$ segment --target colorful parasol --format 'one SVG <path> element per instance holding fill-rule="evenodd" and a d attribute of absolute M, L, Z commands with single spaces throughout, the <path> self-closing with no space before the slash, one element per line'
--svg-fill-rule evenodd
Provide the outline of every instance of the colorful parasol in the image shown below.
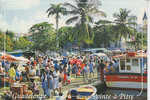
<path fill-rule="evenodd" d="M 13 55 L 3 54 L 1 57 L 2 60 L 6 60 L 12 62 L 17 61 L 16 57 L 12 56 Z"/>
<path fill-rule="evenodd" d="M 22 57 L 15 57 L 17 61 L 28 62 L 30 61 L 26 58 Z"/>
<path fill-rule="evenodd" d="M 78 59 L 71 59 L 70 62 L 70 64 L 74 64 L 81 65 L 82 63 L 82 61 Z"/>
<path fill-rule="evenodd" d="M 29 62 L 29 60 L 23 57 L 15 57 L 15 56 L 3 53 L 1 57 L 0 57 L 3 61 L 4 60 L 11 62 L 21 62 L 19 61 L 25 62 Z"/>

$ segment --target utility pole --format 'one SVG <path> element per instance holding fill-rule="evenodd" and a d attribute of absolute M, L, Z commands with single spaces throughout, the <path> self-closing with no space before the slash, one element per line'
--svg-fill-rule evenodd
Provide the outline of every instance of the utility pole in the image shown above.
<path fill-rule="evenodd" d="M 3 52 L 4 60 L 4 64 L 5 66 L 5 59 L 6 53 L 5 55 L 6 51 L 6 32 L 5 30 L 4 35 L 3 48 Z M 4 2 L 0 0 L 0 14 L 5 17 L 5 12 L 6 12 L 3 8 Z M 4 82 L 4 88 L 5 86 L 5 80 Z M 5 72 L 4 74 L 4 79 L 5 77 Z M 5 68 L 6 67 L 4 67 L 4 68 Z"/>
<path fill-rule="evenodd" d="M 150 55 L 150 21 L 149 23 L 150 19 L 150 5 L 149 7 L 150 3 L 150 0 L 146 0 L 147 8 L 147 23 L 148 21 L 147 26 L 147 43 L 148 43 L 147 47 L 148 45 L 147 50 L 147 55 Z M 150 70 L 149 66 L 148 68 L 147 66 L 148 74 L 147 78 L 148 77 L 149 78 L 147 84 L 148 82 L 147 86 L 148 86 L 147 88 L 149 91 L 150 87 L 150 79 L 149 81 L 150 77 L 150 73 L 149 75 Z M 148 66 L 150 65 L 150 59 L 148 56 L 147 60 L 148 58 L 147 63 L 148 61 Z M 150 94 L 149 96 L 150 92 L 150 91 L 146 92 L 148 93 L 147 96 L 148 94 L 148 98 L 150 98 Z"/>

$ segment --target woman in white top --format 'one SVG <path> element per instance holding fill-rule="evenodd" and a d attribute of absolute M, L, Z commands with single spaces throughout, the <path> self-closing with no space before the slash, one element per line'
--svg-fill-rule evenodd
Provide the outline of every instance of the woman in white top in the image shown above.
<path fill-rule="evenodd" d="M 53 73 L 53 82 L 54 94 L 57 89 L 58 92 L 59 84 L 59 70 L 57 68 Z"/>

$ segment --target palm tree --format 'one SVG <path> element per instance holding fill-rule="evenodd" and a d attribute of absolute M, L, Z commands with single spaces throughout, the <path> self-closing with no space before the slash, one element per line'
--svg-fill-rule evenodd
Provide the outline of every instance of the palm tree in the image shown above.
<path fill-rule="evenodd" d="M 66 24 L 70 24 L 74 22 L 76 22 L 77 27 L 78 26 L 81 26 L 85 33 L 89 33 L 87 34 L 86 34 L 88 39 L 88 41 L 90 36 L 89 27 L 89 23 L 93 23 L 93 19 L 92 15 L 95 14 L 100 14 L 100 16 L 106 17 L 106 15 L 103 11 L 99 11 L 98 8 L 99 7 L 95 4 L 98 4 L 98 0 L 75 0 L 75 5 L 68 3 L 64 3 L 65 8 L 69 10 L 67 10 L 67 14 L 74 15 L 66 21 Z"/>
<path fill-rule="evenodd" d="M 115 41 L 114 37 L 115 37 L 113 33 L 114 33 L 113 26 L 113 22 L 108 20 L 99 20 L 99 21 L 95 23 L 95 27 L 93 28 L 96 36 L 95 35 L 94 41 L 97 46 L 102 46 L 103 44 L 104 47 L 108 47 L 112 41 Z"/>
<path fill-rule="evenodd" d="M 65 15 L 66 11 L 66 10 L 63 6 L 62 8 L 62 4 L 58 4 L 54 5 L 56 4 L 51 4 L 50 8 L 48 8 L 46 12 L 48 13 L 48 17 L 50 17 L 50 15 L 55 15 L 56 23 L 56 30 L 58 30 L 59 19 L 61 14 L 64 15 Z"/>
<path fill-rule="evenodd" d="M 55 15 L 56 23 L 56 32 L 57 36 L 56 34 L 57 47 L 59 47 L 59 43 L 58 39 L 59 41 L 58 36 L 58 32 L 57 32 L 59 27 L 58 26 L 59 22 L 60 14 L 65 15 L 66 14 L 66 10 L 63 6 L 62 8 L 62 4 L 58 4 L 54 5 L 56 4 L 51 4 L 50 8 L 46 11 L 48 13 L 48 17 L 51 15 Z"/>
<path fill-rule="evenodd" d="M 120 38 L 121 40 L 122 37 L 127 38 L 128 35 L 132 35 L 131 31 L 134 27 L 135 29 L 136 24 L 135 20 L 136 22 L 136 16 L 129 16 L 129 13 L 132 11 L 129 10 L 120 8 L 120 12 L 118 13 L 114 13 L 114 15 L 113 15 L 115 19 L 114 22 L 115 24 L 116 22 L 116 29 L 117 29 L 119 34 L 118 35 Z"/>
<path fill-rule="evenodd" d="M 117 30 L 117 35 L 119 40 L 120 38 L 120 42 L 122 38 L 126 38 L 125 39 L 128 37 L 132 37 L 130 36 L 133 35 L 135 30 L 136 24 L 136 22 L 135 22 L 137 18 L 135 17 L 137 16 L 131 16 L 129 15 L 131 11 L 129 10 L 120 8 L 120 9 L 119 13 L 114 13 L 114 15 L 113 15 L 115 19 L 114 22 L 116 25 L 115 26 L 115 30 Z"/>

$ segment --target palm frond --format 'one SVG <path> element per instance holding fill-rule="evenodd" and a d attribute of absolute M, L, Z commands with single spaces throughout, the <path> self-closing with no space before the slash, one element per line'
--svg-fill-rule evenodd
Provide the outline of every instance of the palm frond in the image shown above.
<path fill-rule="evenodd" d="M 63 5 L 64 7 L 68 7 L 72 9 L 72 10 L 79 9 L 77 7 L 69 3 L 64 3 Z"/>
<path fill-rule="evenodd" d="M 51 3 L 51 7 L 47 9 L 46 13 L 48 13 L 48 17 L 51 15 L 57 14 L 58 16 L 60 12 L 62 14 L 65 15 L 66 15 L 66 10 L 67 12 L 66 8 L 62 7 L 62 4 L 56 4 L 58 5 L 52 4 Z"/>
<path fill-rule="evenodd" d="M 137 19 L 137 17 L 135 16 L 129 16 L 128 19 L 129 22 L 134 21 L 138 20 Z"/>
<path fill-rule="evenodd" d="M 77 10 L 74 10 L 70 11 L 66 11 L 66 14 L 69 15 L 75 15 L 79 14 L 79 11 Z"/>
<path fill-rule="evenodd" d="M 73 23 L 73 22 L 78 20 L 79 16 L 75 16 L 71 18 L 66 21 L 66 24 L 70 24 Z"/>
<path fill-rule="evenodd" d="M 100 14 L 100 16 L 105 17 L 106 17 L 106 14 L 102 11 L 99 10 L 95 7 L 94 7 L 88 10 L 89 15 L 90 14 Z"/>
<path fill-rule="evenodd" d="M 48 18 L 50 15 L 54 15 L 56 13 L 53 11 L 49 12 L 48 13 Z"/>
<path fill-rule="evenodd" d="M 47 9 L 46 12 L 46 13 L 50 12 L 54 10 L 55 9 L 51 7 Z"/>
<path fill-rule="evenodd" d="M 114 23 L 112 21 L 104 20 L 98 20 L 100 21 L 96 22 L 96 24 L 107 24 Z"/>
<path fill-rule="evenodd" d="M 60 13 L 64 14 L 62 15 L 67 15 L 67 11 L 66 8 L 62 7 L 58 10 L 60 10 Z"/>
<path fill-rule="evenodd" d="M 135 22 L 129 22 L 125 24 L 129 25 L 133 25 L 136 26 L 138 24 Z"/>

